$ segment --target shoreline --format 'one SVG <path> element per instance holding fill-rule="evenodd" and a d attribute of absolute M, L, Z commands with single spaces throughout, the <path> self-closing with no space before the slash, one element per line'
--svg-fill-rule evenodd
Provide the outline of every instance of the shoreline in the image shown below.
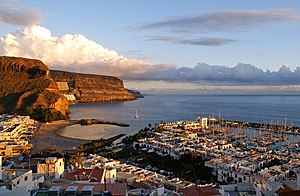
<path fill-rule="evenodd" d="M 62 137 L 89 141 L 101 139 L 108 139 L 126 131 L 121 129 L 125 128 L 124 127 L 110 124 L 94 124 L 93 126 L 89 126 L 77 124 L 73 124 L 72 126 L 56 130 L 56 134 Z"/>
<path fill-rule="evenodd" d="M 64 135 L 59 133 L 61 131 L 66 127 L 74 125 L 80 125 L 78 120 L 70 120 L 66 121 L 64 120 L 62 121 L 57 121 L 49 123 L 39 123 L 40 125 L 38 137 L 32 142 L 33 146 L 31 153 L 36 153 L 42 151 L 56 151 L 62 153 L 63 151 L 74 150 L 78 145 L 86 143 L 93 140 L 94 139 L 81 139 L 77 137 L 67 136 Z M 111 137 L 115 137 L 117 135 L 115 135 Z M 119 126 L 115 124 L 114 126 Z M 109 122 L 113 122 L 111 121 L 106 121 Z M 111 125 L 113 124 L 109 124 L 107 125 Z"/>
<path fill-rule="evenodd" d="M 44 123 L 40 123 L 41 125 L 38 136 L 33 143 L 33 147 L 31 151 L 32 153 L 36 153 L 42 151 L 56 151 L 61 153 L 62 152 L 66 150 L 72 150 L 79 145 L 87 142 L 90 140 L 83 140 L 66 137 L 57 134 L 57 132 L 65 127 L 75 124 L 71 121 L 58 121 L 60 122 Z"/>

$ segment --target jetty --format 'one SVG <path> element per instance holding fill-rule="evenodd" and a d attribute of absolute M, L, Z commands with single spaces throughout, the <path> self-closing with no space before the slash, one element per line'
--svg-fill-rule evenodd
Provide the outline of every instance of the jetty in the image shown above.
<path fill-rule="evenodd" d="M 112 121 L 103 120 L 95 119 L 82 119 L 78 121 L 74 121 L 74 124 L 79 124 L 85 126 L 87 126 L 95 124 L 107 124 L 119 126 L 124 127 L 129 127 L 130 125 L 124 123 Z"/>

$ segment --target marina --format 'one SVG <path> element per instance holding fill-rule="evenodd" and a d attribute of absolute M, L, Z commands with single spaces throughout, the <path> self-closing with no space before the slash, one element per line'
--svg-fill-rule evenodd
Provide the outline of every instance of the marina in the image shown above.
<path fill-rule="evenodd" d="M 213 173 L 219 183 L 240 183 L 264 181 L 280 181 L 295 178 L 288 172 L 296 173 L 300 172 L 299 151 L 300 153 L 299 140 L 300 136 L 297 131 L 290 133 L 290 128 L 282 129 L 282 125 L 274 126 L 272 130 L 270 124 L 261 125 L 267 129 L 256 129 L 253 123 L 248 123 L 227 121 L 213 118 L 200 117 L 194 121 L 179 121 L 167 123 L 159 123 L 153 132 L 149 133 L 149 137 L 143 139 L 139 139 L 136 144 L 143 150 L 149 153 L 154 152 L 162 156 L 170 156 L 178 160 L 183 154 L 191 154 L 194 156 L 199 156 L 206 160 L 205 165 L 213 169 Z M 299 130 L 297 126 L 291 130 Z M 207 120 L 207 124 L 203 124 Z"/>

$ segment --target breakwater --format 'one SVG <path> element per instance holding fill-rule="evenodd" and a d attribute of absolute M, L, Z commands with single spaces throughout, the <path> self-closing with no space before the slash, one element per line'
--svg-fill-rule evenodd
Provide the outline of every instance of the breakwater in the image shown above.
<path fill-rule="evenodd" d="M 75 122 L 75 124 L 79 124 L 82 125 L 87 126 L 95 124 L 106 124 L 119 126 L 124 127 L 129 127 L 130 125 L 124 123 L 112 121 L 103 120 L 95 119 L 82 119 L 80 120 Z"/>

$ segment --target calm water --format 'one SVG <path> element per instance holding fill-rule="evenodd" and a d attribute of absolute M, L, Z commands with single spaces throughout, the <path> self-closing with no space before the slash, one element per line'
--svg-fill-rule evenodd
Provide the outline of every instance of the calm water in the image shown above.
<path fill-rule="evenodd" d="M 145 126 L 163 121 L 168 122 L 179 120 L 193 120 L 199 116 L 213 116 L 218 117 L 220 110 L 221 118 L 233 120 L 253 122 L 268 123 L 272 120 L 274 122 L 284 122 L 286 117 L 288 125 L 292 124 L 300 126 L 300 96 L 279 96 L 229 95 L 147 95 L 145 98 L 127 102 L 79 104 L 70 107 L 71 115 L 71 119 L 91 118 L 116 121 L 126 123 L 131 127 L 124 128 L 112 126 L 106 127 L 102 125 L 94 125 L 90 127 L 72 126 L 65 128 L 61 133 L 66 136 L 82 137 L 96 139 L 96 138 L 113 136 L 121 132 L 128 134 L 134 133 Z M 138 120 L 134 118 L 137 109 L 139 117 Z"/>

